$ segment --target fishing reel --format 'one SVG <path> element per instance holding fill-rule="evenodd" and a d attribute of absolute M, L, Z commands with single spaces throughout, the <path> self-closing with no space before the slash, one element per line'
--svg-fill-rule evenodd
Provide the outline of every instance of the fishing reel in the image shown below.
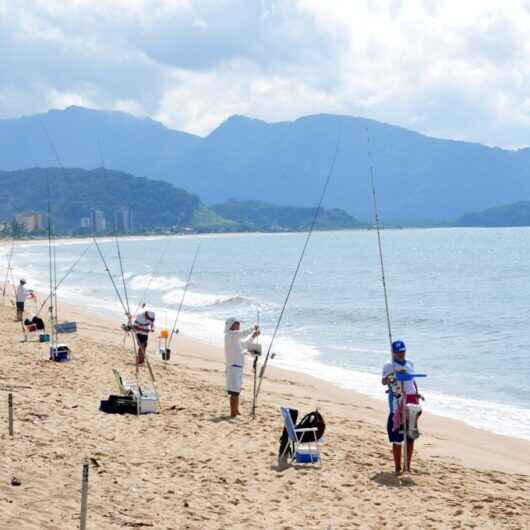
<path fill-rule="evenodd" d="M 260 357 L 262 353 L 262 348 L 261 344 L 255 343 L 256 344 L 251 344 L 248 348 L 248 353 L 256 357 Z"/>
<path fill-rule="evenodd" d="M 392 373 L 387 376 L 389 390 L 388 388 L 387 393 L 392 393 L 395 397 L 399 399 L 401 396 L 401 386 L 398 381 L 394 373 Z"/>
<path fill-rule="evenodd" d="M 122 323 L 121 325 L 121 329 L 125 332 L 129 332 L 133 330 L 133 327 L 131 323 Z"/>

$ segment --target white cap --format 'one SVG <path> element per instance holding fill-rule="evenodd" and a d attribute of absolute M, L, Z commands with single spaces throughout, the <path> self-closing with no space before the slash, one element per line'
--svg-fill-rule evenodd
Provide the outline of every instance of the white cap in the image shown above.
<path fill-rule="evenodd" d="M 229 318 L 225 321 L 225 333 L 226 333 L 231 330 L 232 326 L 237 322 L 239 323 L 240 322 L 237 318 L 233 317 Z"/>

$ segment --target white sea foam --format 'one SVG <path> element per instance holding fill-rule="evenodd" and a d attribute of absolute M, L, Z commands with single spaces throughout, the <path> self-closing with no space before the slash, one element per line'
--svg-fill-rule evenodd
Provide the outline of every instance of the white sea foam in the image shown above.
<path fill-rule="evenodd" d="M 273 349 L 278 355 L 271 363 L 276 366 L 312 375 L 346 389 L 350 389 L 382 400 L 387 399 L 376 364 L 365 372 L 331 364 L 352 357 L 347 354 L 374 352 L 383 359 L 386 353 L 380 330 L 384 331 L 384 321 L 371 315 L 372 296 L 365 286 L 372 280 L 364 275 L 357 290 L 342 278 L 350 278 L 349 270 L 336 277 L 326 267 L 325 281 L 326 289 L 319 291 L 318 270 L 311 274 L 312 290 L 306 290 L 300 304 L 293 296 L 279 336 Z M 220 288 L 233 292 L 210 292 L 200 283 L 193 282 L 188 292 L 178 326 L 184 334 L 218 346 L 223 344 L 223 319 L 230 311 L 248 318 L 258 304 L 269 331 L 277 316 L 282 294 L 263 292 L 259 297 L 255 294 L 262 282 L 273 287 L 277 278 L 283 277 L 281 268 L 270 274 L 279 276 L 247 275 L 247 290 L 241 289 L 239 284 L 226 288 L 229 268 L 234 252 L 233 238 L 228 238 L 227 242 L 231 241 L 225 269 L 220 252 L 215 269 L 204 273 L 209 285 L 214 285 L 218 275 Z M 472 398 L 477 387 L 467 381 L 453 387 L 468 392 L 470 397 L 444 394 L 438 390 L 445 388 L 433 379 L 420 382 L 427 396 L 425 407 L 429 412 L 462 420 L 471 425 L 498 433 L 530 440 L 530 409 L 522 408 L 514 393 L 514 388 L 520 388 L 523 379 L 506 379 L 510 399 L 514 399 L 514 405 L 486 401 Z M 433 280 L 417 279 L 407 284 L 407 289 L 417 289 L 415 302 L 402 306 L 400 312 L 411 311 L 402 317 L 396 312 L 396 328 L 407 328 L 407 335 L 424 335 L 423 345 L 427 344 L 425 337 L 441 336 L 436 323 L 443 322 L 445 328 L 452 330 L 450 346 L 454 349 L 468 345 L 472 341 L 481 345 L 484 326 L 475 329 L 475 321 L 469 310 L 471 300 L 465 297 L 468 282 L 459 288 L 463 294 L 457 316 L 461 319 L 456 324 L 451 320 L 455 305 L 454 289 L 448 302 L 436 289 L 437 303 L 441 312 L 433 317 L 436 308 L 430 308 L 428 319 L 414 319 L 423 300 L 429 301 L 424 288 Z M 107 312 L 122 317 L 123 311 L 115 296 L 98 258 L 94 255 L 86 266 L 79 267 L 60 289 L 60 297 L 67 301 L 81 303 L 100 312 Z M 185 282 L 166 271 L 165 275 L 153 277 L 150 287 L 149 301 L 157 313 L 157 326 L 172 324 Z M 29 287 L 47 293 L 48 287 L 46 248 L 31 250 L 32 244 L 26 244 L 15 261 L 15 278 L 27 276 Z M 132 259 L 126 261 L 128 270 L 126 274 L 131 306 L 135 308 L 140 294 L 147 286 L 151 277 L 146 262 Z M 335 314 L 326 321 L 325 304 L 331 307 L 338 294 L 357 305 L 368 309 L 358 322 Z M 302 324 L 307 325 L 308 333 L 325 324 L 329 332 L 325 336 L 312 338 L 321 342 L 316 345 L 305 344 L 303 340 L 295 340 L 293 336 L 302 336 Z M 503 329 L 497 311 L 483 312 L 492 306 L 482 303 L 481 319 L 489 318 L 486 323 L 493 330 Z M 261 237 L 261 244 L 269 240 L 275 251 L 279 241 L 288 242 L 290 235 Z M 366 346 L 352 343 L 352 326 L 356 332 L 367 331 Z M 146 255 L 146 239 L 127 249 L 131 255 Z M 457 284 L 464 268 L 460 267 L 453 275 L 443 279 L 449 284 Z M 367 258 L 360 256 L 357 277 L 365 273 Z M 350 267 L 356 253 L 340 258 Z M 270 337 L 264 336 L 261 342 L 267 350 Z M 110 263 L 120 288 L 118 269 Z M 474 357 L 463 353 L 460 357 L 473 363 Z M 473 300 L 482 292 L 475 286 L 473 290 Z M 465 314 L 468 327 L 463 331 L 461 322 Z M 241 244 L 242 249 L 248 248 L 249 235 Z M 423 357 L 433 366 L 437 358 Z M 233 293 L 251 293 L 253 299 Z M 527 303 L 527 298 L 523 296 L 517 307 Z M 410 291 L 401 294 L 404 300 L 412 295 Z M 514 344 L 518 336 L 504 338 Z M 486 289 L 488 300 L 492 297 L 492 289 Z M 518 265 L 523 272 L 527 260 Z M 455 342 L 465 334 L 466 342 Z M 406 232 L 398 232 L 393 237 L 401 237 Z M 414 263 L 404 263 L 403 267 L 413 267 Z M 332 345 L 333 357 L 327 347 L 328 343 Z M 248 263 L 249 271 L 253 271 L 253 263 Z M 510 347 L 509 352 L 518 352 L 517 348 Z M 323 363 L 321 352 L 327 353 Z M 71 255 L 71 263 L 78 256 Z M 309 308 L 303 304 L 307 301 L 311 304 Z M 319 311 L 318 322 L 314 314 Z M 426 254 L 423 259 L 432 259 Z M 445 306 L 451 308 L 443 312 Z M 259 298 L 259 304 L 253 300 Z"/>
<path fill-rule="evenodd" d="M 153 291 L 157 290 L 162 291 L 166 291 L 185 286 L 185 282 L 176 276 L 165 276 L 137 274 L 132 274 L 127 281 L 128 288 L 136 290 L 143 290 L 148 288 Z"/>

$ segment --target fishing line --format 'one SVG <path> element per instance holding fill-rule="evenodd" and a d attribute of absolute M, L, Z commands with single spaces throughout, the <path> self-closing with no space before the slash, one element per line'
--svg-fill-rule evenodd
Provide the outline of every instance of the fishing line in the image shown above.
<path fill-rule="evenodd" d="M 287 304 L 291 294 L 299 271 L 309 243 L 312 234 L 317 221 L 328 186 L 331 179 L 338 155 L 342 132 L 342 121 L 340 121 L 336 144 L 332 160 L 321 194 L 313 219 L 306 237 L 298 263 L 295 270 L 286 296 L 270 342 L 264 362 L 260 371 L 259 380 L 257 388 L 255 402 L 258 399 L 265 371 L 271 354 L 272 348 L 280 327 Z"/>
<path fill-rule="evenodd" d="M 173 337 L 179 331 L 176 328 L 183 305 L 188 288 L 191 281 L 192 276 L 195 266 L 201 245 L 200 241 L 194 254 L 194 256 L 185 286 L 182 295 L 173 326 L 168 343 L 168 348 L 170 347 Z"/>
<path fill-rule="evenodd" d="M 50 305 L 49 310 L 52 323 L 52 347 L 56 338 L 56 332 L 54 328 L 53 321 L 58 322 L 57 305 L 57 290 L 56 292 L 57 282 L 56 255 L 55 242 L 55 236 L 52 219 L 51 196 L 51 191 L 49 175 L 49 169 L 46 173 L 47 202 L 49 253 L 50 281 Z M 39 118 L 39 122 L 54 154 L 56 160 L 63 174 L 67 174 L 66 173 L 57 149 L 42 118 Z"/>
<path fill-rule="evenodd" d="M 9 253 L 7 257 L 7 267 L 3 288 L 3 295 L 2 293 L 3 301 L 5 298 L 7 284 L 9 280 L 12 270 L 12 260 L 14 253 L 15 243 L 15 239 L 13 238 Z M 15 293 L 15 297 L 16 295 L 16 290 L 13 282 L 13 286 Z"/>
<path fill-rule="evenodd" d="M 374 213 L 374 217 L 377 235 L 382 284 L 384 293 L 385 309 L 390 350 L 392 359 L 392 341 L 393 343 L 389 304 L 389 300 L 387 288 L 385 271 L 383 253 L 382 238 L 381 234 L 380 223 L 375 183 L 373 158 L 371 148 L 371 140 L 367 129 L 366 129 L 368 148 L 368 153 L 371 189 L 373 198 Z"/>
<path fill-rule="evenodd" d="M 124 271 L 123 264 L 117 232 L 117 226 L 115 226 L 114 235 L 115 244 L 117 251 L 117 255 L 119 263 L 124 295 L 125 300 L 126 312 L 130 321 L 130 306 L 126 284 L 125 276 Z M 99 137 L 97 139 L 97 145 L 103 172 L 105 175 L 107 174 Z"/>
<path fill-rule="evenodd" d="M 92 238 L 97 250 L 100 257 L 104 265 L 106 271 L 112 284 L 119 301 L 123 309 L 126 316 L 128 316 L 127 308 L 123 301 L 121 294 L 112 275 L 105 258 L 98 243 L 95 235 L 93 235 Z"/>
<path fill-rule="evenodd" d="M 60 286 L 67 278 L 70 275 L 81 260 L 86 254 L 90 248 L 89 244 L 84 250 L 78 257 L 59 281 L 56 286 L 57 290 Z M 37 311 L 36 316 L 38 316 L 42 310 L 50 297 L 50 293 L 46 298 L 41 304 Z"/>
<path fill-rule="evenodd" d="M 149 290 L 151 285 L 154 278 L 155 271 L 159 270 L 161 264 L 168 250 L 170 245 L 174 241 L 173 237 L 168 238 L 164 247 L 163 248 L 159 258 L 155 266 L 151 272 L 149 278 L 148 282 L 145 287 L 139 300 L 138 306 L 137 307 L 135 313 L 137 313 L 144 302 L 145 304 L 145 299 L 146 295 Z"/>

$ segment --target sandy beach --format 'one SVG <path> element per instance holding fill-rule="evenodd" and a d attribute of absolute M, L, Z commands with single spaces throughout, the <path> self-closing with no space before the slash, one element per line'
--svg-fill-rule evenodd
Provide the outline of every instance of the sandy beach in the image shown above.
<path fill-rule="evenodd" d="M 14 312 L 9 303 L 0 308 L 0 334 L 2 341 L 1 400 L 0 529 L 73 529 L 79 527 L 80 487 L 83 462 L 90 462 L 88 528 L 100 530 L 121 528 L 186 529 L 268 529 L 433 528 L 530 528 L 530 442 L 491 434 L 452 420 L 425 414 L 412 474 L 395 476 L 385 429 L 386 405 L 304 375 L 271 369 L 262 390 L 257 420 L 250 419 L 251 378 L 247 372 L 242 402 L 244 415 L 236 420 L 228 419 L 224 383 L 223 351 L 179 335 L 173 346 L 172 360 L 166 364 L 155 354 L 157 339 L 150 338 L 150 356 L 161 398 L 161 412 L 156 415 L 111 415 L 98 411 L 100 401 L 117 392 L 111 368 L 117 368 L 130 379 L 134 374 L 133 358 L 117 321 L 76 308 L 61 306 L 61 317 L 78 320 L 78 334 L 61 336 L 73 351 L 70 363 L 49 362 L 46 344 L 23 342 L 20 324 L 13 322 Z M 278 440 L 283 426 L 278 409 L 283 403 L 299 409 L 301 415 L 317 407 L 328 422 L 321 469 L 277 468 Z M 7 427 L 7 393 L 13 393 L 15 411 L 14 436 L 10 438 Z M 146 369 L 141 369 L 142 382 L 148 383 Z"/>

